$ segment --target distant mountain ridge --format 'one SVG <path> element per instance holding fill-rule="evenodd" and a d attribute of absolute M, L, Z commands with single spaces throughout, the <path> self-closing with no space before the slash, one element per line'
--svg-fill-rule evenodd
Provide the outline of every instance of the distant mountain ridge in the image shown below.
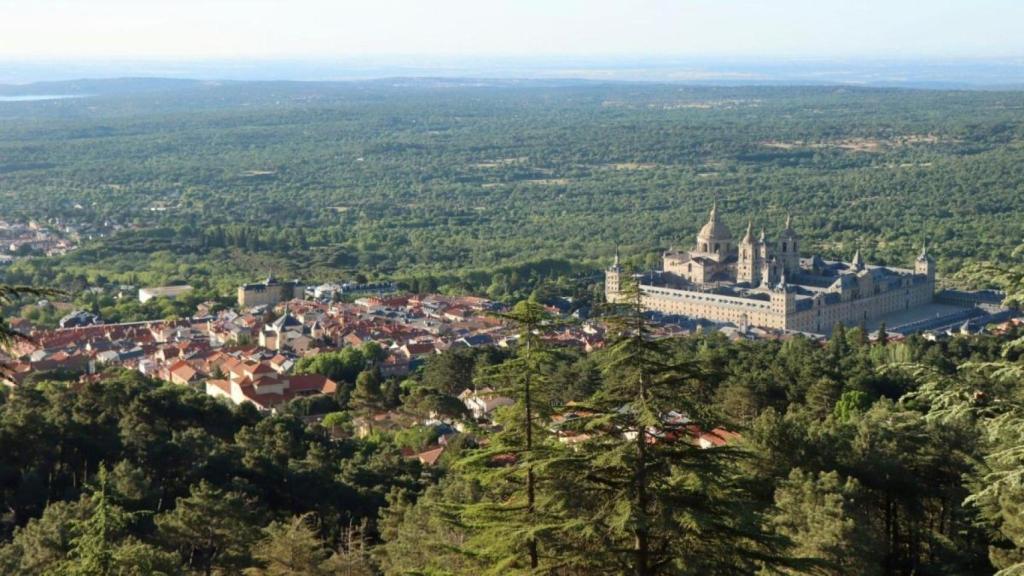
<path fill-rule="evenodd" d="M 18 86 L 22 94 L 58 88 L 60 82 L 73 82 L 75 87 L 94 93 L 155 91 L 184 89 L 206 82 L 311 82 L 392 81 L 396 79 L 435 82 L 531 82 L 544 81 L 639 82 L 696 85 L 836 85 L 938 89 L 1024 89 L 1024 58 L 917 60 L 900 59 L 850 60 L 802 59 L 697 59 L 660 57 L 652 58 L 567 58 L 430 60 L 411 58 L 388 60 L 348 60 L 188 61 L 64 62 L 0 61 L 0 93 L 9 94 Z"/>

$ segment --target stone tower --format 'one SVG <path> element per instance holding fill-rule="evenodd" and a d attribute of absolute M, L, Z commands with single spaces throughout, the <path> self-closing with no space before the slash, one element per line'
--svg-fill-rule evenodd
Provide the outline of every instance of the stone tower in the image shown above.
<path fill-rule="evenodd" d="M 769 248 L 769 242 L 764 231 L 763 227 L 760 232 L 758 243 L 758 254 L 757 263 L 760 269 L 759 276 L 759 284 L 763 287 L 769 288 L 775 285 L 779 278 L 779 268 L 777 260 Z"/>
<path fill-rule="evenodd" d="M 778 283 L 771 289 L 770 298 L 770 304 L 772 312 L 784 316 L 795 309 L 796 297 L 793 291 L 787 283 L 785 273 L 783 273 Z"/>
<path fill-rule="evenodd" d="M 605 272 L 605 297 L 607 302 L 614 303 L 618 301 L 621 293 L 621 279 L 622 269 L 620 265 L 618 249 L 616 249 L 615 257 L 613 263 Z"/>
<path fill-rule="evenodd" d="M 929 280 L 934 282 L 936 273 L 936 265 L 934 259 L 927 253 L 927 244 L 924 242 L 921 252 L 915 260 L 915 274 L 926 275 Z"/>
<path fill-rule="evenodd" d="M 799 236 L 793 228 L 791 216 L 787 215 L 784 228 L 778 241 L 778 260 L 780 261 L 785 272 L 791 276 L 796 276 L 800 271 L 799 240 Z"/>
<path fill-rule="evenodd" d="M 745 282 L 752 286 L 758 286 L 760 279 L 760 269 L 758 262 L 760 256 L 758 252 L 759 246 L 752 233 L 752 222 L 748 222 L 748 226 L 745 234 L 738 247 L 737 276 L 737 282 Z"/>

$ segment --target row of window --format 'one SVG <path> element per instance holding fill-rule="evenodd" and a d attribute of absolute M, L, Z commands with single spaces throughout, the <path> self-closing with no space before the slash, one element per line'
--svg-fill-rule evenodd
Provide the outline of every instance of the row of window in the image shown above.
<path fill-rule="evenodd" d="M 739 298 L 728 298 L 676 290 L 662 289 L 651 287 L 644 287 L 645 293 L 683 299 L 700 301 L 715 304 L 721 304 L 756 309 L 763 309 L 767 310 L 771 308 L 770 304 L 758 301 L 752 302 Z"/>

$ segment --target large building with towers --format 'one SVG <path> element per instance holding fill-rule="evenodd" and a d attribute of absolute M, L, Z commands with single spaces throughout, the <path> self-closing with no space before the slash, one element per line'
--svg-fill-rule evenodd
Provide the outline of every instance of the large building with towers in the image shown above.
<path fill-rule="evenodd" d="M 259 306 L 273 306 L 296 297 L 298 281 L 279 281 L 271 274 L 265 281 L 241 285 L 236 292 L 239 305 L 243 308 L 247 308 Z"/>
<path fill-rule="evenodd" d="M 669 250 L 663 256 L 661 270 L 638 276 L 643 302 L 648 309 L 670 314 L 749 326 L 823 334 L 827 334 L 838 321 L 846 325 L 868 324 L 888 315 L 930 305 L 935 297 L 935 262 L 923 247 L 912 268 L 868 265 L 858 251 L 851 262 L 829 261 L 818 256 L 800 257 L 801 240 L 789 216 L 776 238 L 770 239 L 763 228 L 755 237 L 752 222 L 747 225 L 744 235 L 737 240 L 720 217 L 717 204 L 711 208 L 708 220 L 697 235 L 695 246 L 689 250 Z M 617 258 L 606 272 L 605 292 L 608 302 L 620 301 L 623 271 Z"/>

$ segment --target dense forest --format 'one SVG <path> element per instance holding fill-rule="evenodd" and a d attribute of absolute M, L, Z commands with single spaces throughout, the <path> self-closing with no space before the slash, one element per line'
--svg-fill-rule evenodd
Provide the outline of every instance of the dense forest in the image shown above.
<path fill-rule="evenodd" d="M 636 300 L 609 312 L 615 337 L 606 348 L 589 355 L 547 345 L 542 334 L 558 325 L 537 303 L 523 301 L 504 317 L 523 331 L 516 350 L 457 349 L 438 356 L 405 381 L 383 381 L 372 367 L 374 350 L 348 350 L 306 360 L 298 369 L 328 373 L 343 383 L 335 398 L 298 399 L 277 415 L 259 414 L 249 406 L 230 407 L 184 385 L 158 384 L 129 372 L 108 372 L 88 381 L 38 381 L 4 395 L 0 408 L 0 572 L 7 574 L 303 574 L 787 574 L 1016 575 L 1024 566 L 1021 474 L 1024 469 L 1024 336 L 1020 334 L 958 336 L 947 342 L 868 340 L 860 328 L 840 329 L 825 346 L 798 336 L 784 341 L 731 341 L 718 334 L 653 340 Z M 467 423 L 434 468 L 406 456 L 437 441 L 439 424 L 373 430 L 360 440 L 353 435 L 353 420 L 386 408 L 410 418 Z M 496 413 L 497 428 L 476 428 L 452 394 L 488 385 L 516 400 Z M 689 440 L 694 428 L 728 430 L 731 442 L 702 450 Z"/>
<path fill-rule="evenodd" d="M 847 258 L 858 247 L 870 262 L 905 265 L 926 239 L 947 276 L 967 262 L 1019 259 L 1024 227 L 1024 123 L 1024 93 L 815 87 L 688 87 L 675 85 L 548 82 L 405 80 L 340 83 L 222 83 L 146 80 L 125 80 L 5 88 L 86 95 L 81 98 L 0 104 L 0 214 L 9 219 L 51 219 L 94 226 L 81 249 L 64 258 L 22 260 L 8 270 L 9 282 L 68 286 L 109 282 L 155 284 L 187 280 L 225 296 L 233 285 L 273 272 L 314 281 L 365 275 L 516 299 L 540 279 L 599 270 L 617 247 L 634 265 L 651 265 L 660 250 L 675 244 L 689 245 L 713 198 L 720 198 L 727 223 L 740 231 L 749 217 L 772 233 L 791 212 L 809 250 Z"/>

